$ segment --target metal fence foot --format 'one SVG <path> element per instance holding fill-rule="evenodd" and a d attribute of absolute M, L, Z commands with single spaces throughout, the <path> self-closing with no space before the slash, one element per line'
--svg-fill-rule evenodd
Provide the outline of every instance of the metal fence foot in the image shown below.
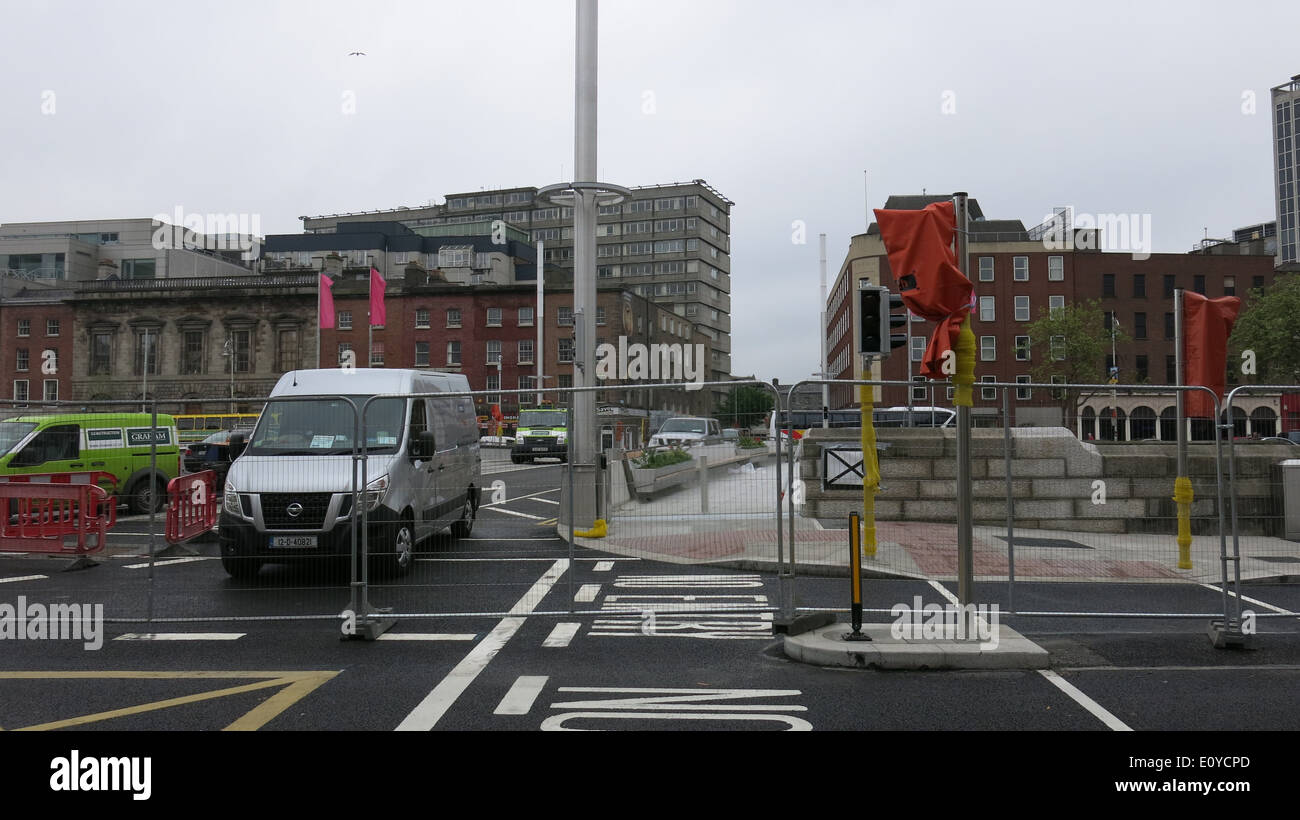
<path fill-rule="evenodd" d="M 1225 622 L 1221 620 L 1210 621 L 1207 633 L 1215 649 L 1255 649 L 1254 636 L 1243 632 L 1240 623 L 1235 621 Z"/>
<path fill-rule="evenodd" d="M 169 545 L 165 548 L 153 554 L 155 558 L 192 557 L 196 557 L 201 554 L 184 545 L 179 543 Z"/>
<path fill-rule="evenodd" d="M 58 571 L 63 572 L 77 571 L 99 566 L 101 562 L 89 558 L 85 556 L 79 556 L 69 562 Z"/>
<path fill-rule="evenodd" d="M 832 613 L 809 613 L 789 619 L 778 617 L 773 620 L 773 633 L 794 636 L 836 623 L 836 616 Z"/>

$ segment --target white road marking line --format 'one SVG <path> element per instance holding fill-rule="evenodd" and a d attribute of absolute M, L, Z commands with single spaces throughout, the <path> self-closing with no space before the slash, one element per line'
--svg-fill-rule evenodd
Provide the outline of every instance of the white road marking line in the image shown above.
<path fill-rule="evenodd" d="M 955 605 L 959 605 L 960 603 L 958 597 L 943 586 L 943 585 L 936 581 L 930 580 L 929 584 L 934 588 L 950 602 Z"/>
<path fill-rule="evenodd" d="M 48 575 L 41 575 L 37 575 L 17 576 L 16 577 L 0 578 L 0 583 L 18 582 L 32 580 L 38 580 L 47 579 Z"/>
<path fill-rule="evenodd" d="M 569 568 L 568 559 L 559 559 L 524 595 L 497 626 L 467 654 L 465 658 L 410 712 L 396 728 L 399 731 L 430 731 L 525 621 L 524 616 L 530 614 Z"/>
<path fill-rule="evenodd" d="M 615 562 L 607 560 L 603 560 L 597 562 L 592 571 L 608 571 L 613 568 Z"/>
<path fill-rule="evenodd" d="M 476 633 L 389 633 L 379 635 L 378 640 L 399 641 L 472 641 L 477 637 Z"/>
<path fill-rule="evenodd" d="M 501 504 L 509 503 L 517 500 L 530 499 L 545 501 L 558 504 L 558 501 L 549 501 L 546 499 L 534 498 L 547 493 L 559 492 L 559 488 L 541 491 L 525 495 L 504 499 L 502 501 L 489 503 L 480 505 L 480 508 L 486 508 L 495 507 Z"/>
<path fill-rule="evenodd" d="M 127 633 L 112 639 L 116 640 L 157 641 L 188 641 L 211 640 L 236 640 L 244 637 L 246 633 Z"/>
<path fill-rule="evenodd" d="M 527 500 L 551 504 L 558 505 L 561 503 L 557 500 L 542 498 L 531 498 Z"/>
<path fill-rule="evenodd" d="M 1289 610 L 1244 595 L 1239 597 L 1242 601 L 1266 608 L 1278 613 L 1290 615 L 1298 614 Z M 1223 591 L 1221 587 L 1207 583 L 1201 583 L 1202 586 L 1215 592 L 1222 593 Z M 1236 592 L 1230 589 L 1226 593 L 1231 596 L 1238 597 Z"/>
<path fill-rule="evenodd" d="M 557 624 L 543 643 L 544 647 L 564 648 L 568 646 L 573 638 L 581 627 L 580 623 L 563 622 Z"/>
<path fill-rule="evenodd" d="M 460 541 L 490 541 L 497 542 L 532 541 L 562 541 L 558 536 L 552 536 L 550 537 L 505 538 L 476 538 L 474 537 L 457 539 Z M 582 561 L 587 559 L 578 559 Z"/>
<path fill-rule="evenodd" d="M 541 692 L 548 678 L 547 676 L 519 676 L 493 713 L 500 715 L 520 715 L 527 714 Z"/>
<path fill-rule="evenodd" d="M 543 516 L 533 515 L 497 507 L 482 507 L 479 509 L 483 509 L 499 513 L 502 513 L 534 520 L 543 520 Z"/>
<path fill-rule="evenodd" d="M 574 600 L 578 602 L 590 602 L 595 600 L 601 588 L 601 584 L 583 584 L 575 594 Z"/>
<path fill-rule="evenodd" d="M 202 561 L 215 560 L 215 557 L 205 556 L 197 556 L 155 561 L 152 565 L 156 567 L 168 565 Z M 151 566 L 148 562 L 135 564 L 123 565 L 123 569 L 142 569 Z"/>
<path fill-rule="evenodd" d="M 1105 724 L 1109 728 L 1115 731 L 1134 731 L 1104 708 L 1052 670 L 1039 669 L 1040 674 Z"/>
<path fill-rule="evenodd" d="M 416 561 L 427 562 L 548 562 L 556 560 L 552 557 L 505 557 L 501 558 L 489 557 L 483 557 L 479 558 L 417 558 Z"/>

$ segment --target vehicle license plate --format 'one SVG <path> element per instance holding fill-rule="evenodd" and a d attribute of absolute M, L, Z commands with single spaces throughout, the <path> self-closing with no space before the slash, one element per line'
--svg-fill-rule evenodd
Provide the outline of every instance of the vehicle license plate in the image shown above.
<path fill-rule="evenodd" d="M 270 547 L 291 548 L 313 548 L 317 546 L 317 536 L 270 536 Z"/>

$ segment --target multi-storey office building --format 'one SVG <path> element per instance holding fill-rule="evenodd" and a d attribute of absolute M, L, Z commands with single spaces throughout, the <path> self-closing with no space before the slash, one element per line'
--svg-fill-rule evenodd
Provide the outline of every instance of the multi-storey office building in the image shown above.
<path fill-rule="evenodd" d="M 597 274 L 601 282 L 617 285 L 664 306 L 708 337 L 710 380 L 727 380 L 731 370 L 731 317 L 730 210 L 735 204 L 702 180 L 633 188 L 630 201 L 599 208 L 597 235 Z M 416 231 L 497 220 L 526 232 L 533 243 L 544 242 L 543 262 L 547 281 L 571 281 L 573 260 L 572 209 L 540 201 L 535 186 L 448 195 L 442 205 L 302 218 L 305 230 L 311 233 L 341 232 L 343 224 L 381 219 L 400 222 Z"/>
<path fill-rule="evenodd" d="M 1277 266 L 1294 266 L 1300 269 L 1300 227 L 1297 223 L 1300 204 L 1300 146 L 1296 146 L 1296 139 L 1300 134 L 1300 75 L 1295 75 L 1288 82 L 1271 89 L 1271 102 L 1273 133 L 1274 185 L 1278 239 L 1276 261 Z"/>
<path fill-rule="evenodd" d="M 1112 366 L 1118 368 L 1119 383 L 1167 384 L 1173 382 L 1173 288 L 1180 287 L 1214 297 L 1229 295 L 1245 296 L 1253 288 L 1265 288 L 1273 282 L 1273 260 L 1258 243 L 1235 254 L 1154 254 L 1136 260 L 1132 253 L 1102 252 L 1096 234 L 1083 241 L 1045 241 L 1039 229 L 1025 230 L 1018 220 L 984 220 L 978 203 L 972 199 L 969 263 L 977 301 L 971 315 L 976 344 L 976 378 L 978 382 L 1031 383 L 1035 345 L 1026 328 L 1044 312 L 1091 300 L 1099 302 L 1108 330 L 1115 321 L 1124 336 L 1093 381 L 1105 384 Z M 898 291 L 877 226 L 872 223 L 867 233 L 853 237 L 849 252 L 829 296 L 827 346 L 835 378 L 919 379 L 920 360 L 936 325 L 913 318 L 910 350 L 899 349 L 869 376 L 862 375 L 853 307 L 860 279 Z M 1046 390 L 1026 388 L 1015 392 L 1015 424 L 1066 425 L 1081 435 L 1105 439 L 1171 438 L 1173 434 L 1173 395 L 1125 398 L 1098 395 L 1085 402 L 1075 418 L 1063 419 L 1059 400 Z M 1242 404 L 1241 433 L 1276 432 L 1277 399 L 1257 398 Z M 1000 423 L 1001 391 L 976 386 L 972 418 L 977 423 Z M 911 397 L 914 404 L 951 406 L 953 387 L 916 385 Z M 890 197 L 885 208 L 914 209 L 949 197 Z M 907 404 L 907 387 L 881 387 L 876 402 L 887 405 Z M 856 405 L 856 393 L 845 387 L 832 389 L 832 408 Z"/>

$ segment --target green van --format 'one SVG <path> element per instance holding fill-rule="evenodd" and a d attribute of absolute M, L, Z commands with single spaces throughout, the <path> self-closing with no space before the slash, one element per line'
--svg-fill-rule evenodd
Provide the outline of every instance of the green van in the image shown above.
<path fill-rule="evenodd" d="M 180 457 L 174 421 L 170 415 L 158 414 L 156 432 L 152 436 L 156 442 L 156 468 L 151 477 L 150 466 L 152 415 L 148 413 L 82 413 L 20 416 L 0 421 L 0 476 L 34 474 L 100 471 L 111 473 L 116 477 L 115 494 L 128 504 L 133 514 L 160 510 L 165 498 L 167 483 L 180 474 Z"/>

